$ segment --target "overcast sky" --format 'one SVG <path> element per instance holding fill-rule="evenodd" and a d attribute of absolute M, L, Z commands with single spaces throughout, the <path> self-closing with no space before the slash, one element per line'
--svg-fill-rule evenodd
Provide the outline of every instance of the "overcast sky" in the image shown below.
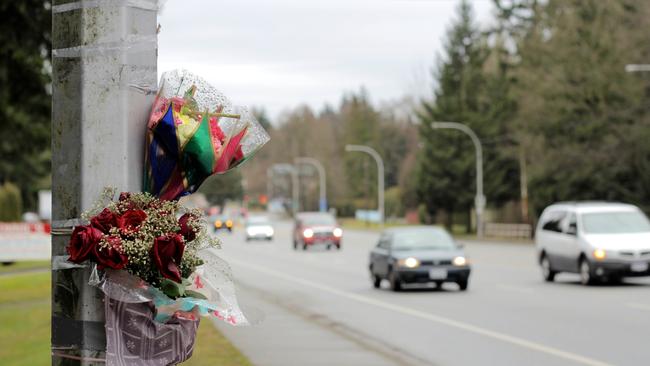
<path fill-rule="evenodd" d="M 337 106 L 344 92 L 355 91 L 364 85 L 374 104 L 397 99 L 407 94 L 421 95 L 431 89 L 429 71 L 440 53 L 446 31 L 454 19 L 459 0 L 227 0 L 223 1 L 167 0 L 159 16 L 160 23 L 158 72 L 179 68 L 184 68 L 202 76 L 227 95 L 236 104 L 264 107 L 273 120 L 284 111 L 305 103 L 318 111 L 327 103 Z M 492 0 L 471 0 L 479 25 L 489 24 L 492 14 Z"/>

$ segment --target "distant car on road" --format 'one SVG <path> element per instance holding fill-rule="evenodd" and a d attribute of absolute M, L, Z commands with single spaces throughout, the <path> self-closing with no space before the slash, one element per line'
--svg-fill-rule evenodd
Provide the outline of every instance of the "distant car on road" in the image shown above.
<path fill-rule="evenodd" d="M 293 246 L 294 250 L 300 248 L 306 251 L 308 247 L 319 244 L 325 245 L 328 250 L 334 247 L 340 250 L 343 232 L 333 215 L 325 212 L 302 212 L 296 214 L 293 233 Z"/>
<path fill-rule="evenodd" d="M 444 282 L 453 282 L 458 284 L 459 288 L 463 291 L 467 289 L 471 269 L 463 250 L 444 229 L 431 226 L 413 226 L 387 229 L 381 234 L 378 244 L 370 253 L 369 269 L 374 287 L 379 289 L 382 279 L 388 279 L 392 291 L 400 291 L 403 284 L 420 283 L 434 283 L 440 288 Z"/>
<path fill-rule="evenodd" d="M 590 202 L 570 202 L 551 205 L 543 211 L 538 224 L 535 237 L 539 263 L 542 269 L 543 276 L 546 281 L 553 281 L 557 273 L 563 272 L 578 273 L 584 285 L 593 284 L 605 279 L 617 281 L 623 277 L 636 276 L 650 276 L 650 222 L 644 213 L 636 206 L 622 203 Z"/>
<path fill-rule="evenodd" d="M 245 223 L 245 229 L 246 241 L 257 239 L 272 240 L 274 235 L 274 229 L 268 217 L 264 216 L 249 216 Z"/>
<path fill-rule="evenodd" d="M 232 232 L 234 224 L 232 219 L 224 215 L 220 215 L 213 217 L 213 227 L 215 232 L 219 231 L 224 229 L 230 231 L 228 232 Z"/>

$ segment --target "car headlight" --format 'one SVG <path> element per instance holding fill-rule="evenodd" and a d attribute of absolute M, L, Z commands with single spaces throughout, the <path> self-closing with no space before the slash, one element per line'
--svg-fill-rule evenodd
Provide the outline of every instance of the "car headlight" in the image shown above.
<path fill-rule="evenodd" d="M 311 229 L 308 228 L 303 231 L 303 236 L 306 238 L 312 238 L 314 235 L 314 231 Z"/>
<path fill-rule="evenodd" d="M 270 227 L 266 229 L 266 235 L 271 236 L 275 235 L 274 234 L 274 229 Z"/>
<path fill-rule="evenodd" d="M 218 220 L 216 220 L 214 225 L 216 226 L 214 227 L 220 227 L 222 226 L 222 222 Z"/>
<path fill-rule="evenodd" d="M 342 237 L 343 233 L 343 230 L 340 228 L 335 228 L 333 231 L 333 235 L 338 238 Z"/>
<path fill-rule="evenodd" d="M 606 254 L 605 250 L 601 249 L 597 249 L 593 251 L 593 257 L 597 260 L 603 260 L 606 258 Z"/>
<path fill-rule="evenodd" d="M 411 257 L 407 257 L 409 258 L 401 259 L 398 261 L 398 265 L 402 267 L 413 268 L 420 266 L 420 262 L 418 259 Z"/>
<path fill-rule="evenodd" d="M 455 257 L 452 262 L 454 266 L 463 266 L 467 265 L 467 260 L 466 258 L 462 256 L 457 256 L 459 257 Z"/>
<path fill-rule="evenodd" d="M 231 227 L 233 226 L 233 222 L 231 220 L 227 220 L 229 221 L 226 221 L 226 225 L 227 227 Z"/>

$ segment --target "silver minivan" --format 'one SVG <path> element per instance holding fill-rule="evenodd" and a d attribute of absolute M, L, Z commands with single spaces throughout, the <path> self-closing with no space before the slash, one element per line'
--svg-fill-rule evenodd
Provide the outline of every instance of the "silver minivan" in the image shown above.
<path fill-rule="evenodd" d="M 627 204 L 603 202 L 571 202 L 553 204 L 544 210 L 536 227 L 535 238 L 539 263 L 542 269 L 543 276 L 546 281 L 553 281 L 557 273 L 562 272 L 579 273 L 583 285 L 593 284 L 603 280 L 617 281 L 623 277 L 642 276 L 650 276 L 650 222 L 645 214 L 636 206 Z"/>

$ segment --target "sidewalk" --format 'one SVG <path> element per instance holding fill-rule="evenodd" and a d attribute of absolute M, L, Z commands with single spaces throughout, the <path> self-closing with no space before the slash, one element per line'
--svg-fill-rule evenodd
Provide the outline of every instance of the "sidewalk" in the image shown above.
<path fill-rule="evenodd" d="M 310 314 L 277 301 L 262 291 L 238 284 L 238 296 L 243 304 L 253 308 L 248 313 L 255 313 L 255 309 L 263 309 L 264 318 L 261 324 L 248 327 L 233 327 L 222 322 L 214 322 L 218 329 L 256 366 L 313 366 L 332 366 L 374 366 L 405 365 L 412 364 L 392 355 L 387 351 L 338 327 L 336 323 L 316 314 Z"/>

